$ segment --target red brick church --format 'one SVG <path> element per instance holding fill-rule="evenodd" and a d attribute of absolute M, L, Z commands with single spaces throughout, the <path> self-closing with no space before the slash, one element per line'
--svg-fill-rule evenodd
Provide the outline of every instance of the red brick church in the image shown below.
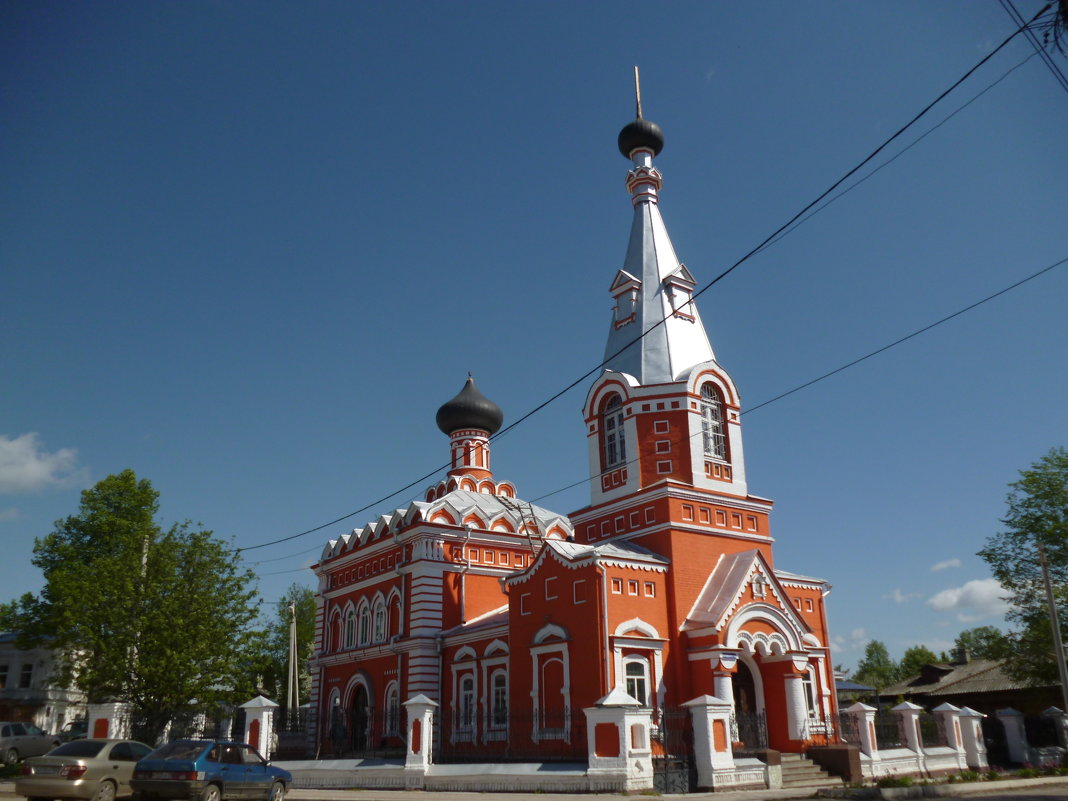
<path fill-rule="evenodd" d="M 835 741 L 837 713 L 824 599 L 830 588 L 823 580 L 790 573 L 775 566 L 770 521 L 772 502 L 751 493 L 747 481 L 738 388 L 716 358 L 692 296 L 697 281 L 676 254 L 659 210 L 661 174 L 652 163 L 664 144 L 659 126 L 639 118 L 621 130 L 618 149 L 633 164 L 626 178 L 634 215 L 625 257 L 608 288 L 616 304 L 609 325 L 603 373 L 590 386 L 584 405 L 591 480 L 590 505 L 564 516 L 521 500 L 514 485 L 493 475 L 489 439 L 502 426 L 503 412 L 468 379 L 460 393 L 437 410 L 437 424 L 447 437 L 452 469 L 419 500 L 329 542 L 314 569 L 320 583 L 312 701 L 317 709 L 321 752 L 355 755 L 404 751 L 404 702 L 421 695 L 437 704 L 432 747 L 437 762 L 478 755 L 483 761 L 556 758 L 586 760 L 590 746 L 585 709 L 616 703 L 647 713 L 652 754 L 670 751 L 675 736 L 697 748 L 799 752 Z M 730 723 L 696 737 L 685 705 L 699 702 L 728 709 Z"/>

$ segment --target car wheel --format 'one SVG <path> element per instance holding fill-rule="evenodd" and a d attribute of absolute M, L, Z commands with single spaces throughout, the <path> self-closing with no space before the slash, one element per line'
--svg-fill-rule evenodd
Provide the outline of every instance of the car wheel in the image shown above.
<path fill-rule="evenodd" d="M 55 800 L 50 798 L 44 797 L 35 797 L 31 796 L 27 797 L 27 801 L 53 801 Z"/>
<path fill-rule="evenodd" d="M 4 764 L 9 765 L 15 765 L 19 760 L 19 755 L 17 749 L 13 748 L 9 748 L 4 754 L 3 759 Z"/>
<path fill-rule="evenodd" d="M 115 801 L 116 793 L 116 785 L 110 781 L 105 780 L 101 782 L 96 791 L 92 797 L 92 801 Z"/>
<path fill-rule="evenodd" d="M 202 790 L 201 801 L 221 801 L 222 797 L 221 790 L 219 786 L 215 784 L 210 784 Z"/>
<path fill-rule="evenodd" d="M 272 787 L 268 796 L 268 801 L 284 801 L 286 790 L 285 784 L 282 782 L 275 782 Z"/>

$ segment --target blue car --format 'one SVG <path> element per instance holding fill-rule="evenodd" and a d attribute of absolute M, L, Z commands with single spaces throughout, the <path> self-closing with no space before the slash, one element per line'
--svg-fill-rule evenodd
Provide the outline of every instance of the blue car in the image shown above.
<path fill-rule="evenodd" d="M 252 746 L 241 743 L 186 739 L 173 741 L 161 747 L 137 763 L 131 781 L 134 801 L 161 801 L 165 799 L 181 799 L 185 801 L 229 801 L 233 799 L 253 799 L 257 801 L 282 801 L 292 781 L 291 773 L 268 763 Z"/>

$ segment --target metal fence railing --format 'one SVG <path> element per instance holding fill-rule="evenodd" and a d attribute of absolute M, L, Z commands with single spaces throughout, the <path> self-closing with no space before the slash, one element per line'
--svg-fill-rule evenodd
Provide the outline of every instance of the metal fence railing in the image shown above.
<path fill-rule="evenodd" d="M 447 709 L 438 722 L 440 736 L 437 748 L 437 759 L 442 762 L 467 762 L 536 760 L 541 761 L 571 761 L 584 758 L 587 750 L 587 732 L 585 715 L 569 714 L 566 710 L 542 711 L 536 715 L 531 711 L 510 711 L 498 715 L 493 719 L 482 717 L 463 719 Z"/>
<path fill-rule="evenodd" d="M 855 715 L 841 711 L 838 716 L 838 726 L 839 734 L 842 740 L 853 745 L 860 745 L 860 733 L 858 727 L 858 719 Z"/>
<path fill-rule="evenodd" d="M 876 741 L 880 750 L 903 747 L 904 741 L 902 734 L 900 716 L 887 710 L 880 710 L 875 714 L 874 725 Z"/>
<path fill-rule="evenodd" d="M 947 740 L 942 720 L 930 713 L 925 712 L 920 714 L 918 719 L 920 738 L 922 744 L 924 748 L 931 748 L 943 746 L 947 745 Z"/>

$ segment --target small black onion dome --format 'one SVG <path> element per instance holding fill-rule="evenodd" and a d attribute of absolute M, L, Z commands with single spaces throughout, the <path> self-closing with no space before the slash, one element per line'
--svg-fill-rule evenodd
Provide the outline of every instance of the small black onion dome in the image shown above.
<path fill-rule="evenodd" d="M 503 412 L 498 406 L 483 395 L 475 385 L 473 378 L 469 376 L 459 394 L 439 408 L 436 415 L 436 422 L 440 430 L 448 436 L 458 429 L 473 428 L 487 431 L 491 435 L 499 430 L 503 422 Z"/>
<path fill-rule="evenodd" d="M 664 135 L 659 125 L 644 119 L 636 119 L 624 127 L 618 135 L 618 146 L 621 153 L 625 158 L 630 158 L 631 152 L 637 148 L 647 148 L 652 150 L 654 155 L 659 154 L 664 147 Z"/>

